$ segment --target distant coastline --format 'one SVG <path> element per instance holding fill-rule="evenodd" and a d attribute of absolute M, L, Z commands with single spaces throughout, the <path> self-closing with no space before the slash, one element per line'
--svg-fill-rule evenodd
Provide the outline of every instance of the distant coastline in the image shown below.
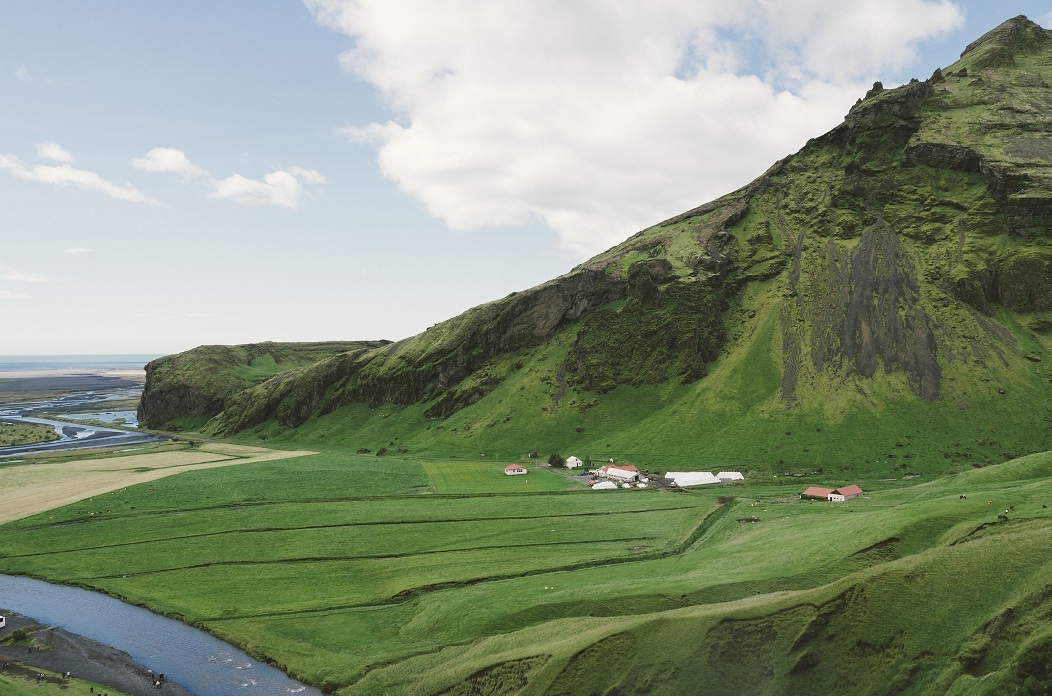
<path fill-rule="evenodd" d="M 52 371 L 57 370 L 67 371 L 71 370 L 106 371 L 142 370 L 147 363 L 162 356 L 158 354 L 72 354 L 68 355 L 0 355 L 0 372 Z"/>

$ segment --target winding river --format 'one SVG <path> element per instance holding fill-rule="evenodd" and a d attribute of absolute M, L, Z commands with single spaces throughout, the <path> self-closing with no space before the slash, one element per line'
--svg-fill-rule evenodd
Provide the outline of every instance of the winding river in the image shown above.
<path fill-rule="evenodd" d="M 213 696 L 299 694 L 306 696 L 321 696 L 321 691 L 295 681 L 276 668 L 258 662 L 240 650 L 200 630 L 99 593 L 20 577 L 0 574 L 0 606 L 6 609 L 116 648 L 129 654 L 136 662 L 156 672 L 162 673 L 194 694 Z"/>

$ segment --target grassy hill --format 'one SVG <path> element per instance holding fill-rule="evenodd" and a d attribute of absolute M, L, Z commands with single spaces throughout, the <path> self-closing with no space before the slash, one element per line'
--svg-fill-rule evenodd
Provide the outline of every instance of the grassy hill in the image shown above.
<path fill-rule="evenodd" d="M 1021 17 L 1007 22 L 968 47 L 959 62 L 894 90 L 875 85 L 838 127 L 809 143 L 739 191 L 656 225 L 548 283 L 478 307 L 401 342 L 336 354 L 257 383 L 226 367 L 206 377 L 216 348 L 192 351 L 149 369 L 141 419 L 150 427 L 182 427 L 220 436 L 435 456 L 570 451 L 600 459 L 615 456 L 655 466 L 705 468 L 731 463 L 769 474 L 833 468 L 869 472 L 911 469 L 923 459 L 922 473 L 962 470 L 1052 448 L 1052 186 L 1052 142 L 1046 126 L 1052 114 L 1052 43 L 1049 32 Z M 196 408 L 170 394 L 208 382 L 209 406 Z M 238 357 L 239 371 L 259 358 Z"/>
<path fill-rule="evenodd" d="M 803 483 L 785 476 L 680 493 L 651 490 L 591 492 L 543 469 L 518 478 L 500 475 L 503 462 L 426 462 L 332 453 L 190 473 L 122 490 L 0 527 L 0 570 L 96 588 L 206 628 L 304 679 L 341 694 L 844 694 L 1047 693 L 1052 666 L 1052 555 L 1052 454 L 1039 454 L 918 484 L 915 478 L 865 482 L 866 496 L 841 504 L 799 500 Z"/>
<path fill-rule="evenodd" d="M 387 345 L 386 341 L 334 341 L 314 343 L 280 343 L 268 342 L 235 346 L 203 346 L 187 352 L 155 359 L 146 366 L 150 382 L 150 397 L 140 403 L 138 414 L 140 422 L 149 423 L 151 427 L 174 430 L 186 430 L 200 427 L 223 410 L 230 399 L 240 392 L 290 370 L 311 365 L 330 356 Z"/>

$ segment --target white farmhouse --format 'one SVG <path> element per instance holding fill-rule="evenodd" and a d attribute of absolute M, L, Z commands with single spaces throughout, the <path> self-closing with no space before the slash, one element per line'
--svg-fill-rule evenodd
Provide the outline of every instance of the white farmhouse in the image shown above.
<path fill-rule="evenodd" d="M 575 456 L 571 455 L 566 459 L 564 464 L 565 468 L 570 469 L 581 467 L 583 466 L 583 461 Z"/>
<path fill-rule="evenodd" d="M 528 470 L 526 468 L 519 465 L 509 465 L 504 470 L 505 475 L 522 475 L 527 474 Z"/>
<path fill-rule="evenodd" d="M 664 478 L 673 480 L 673 485 L 681 487 L 715 484 L 721 483 L 720 479 L 715 476 L 710 472 L 667 472 Z"/>

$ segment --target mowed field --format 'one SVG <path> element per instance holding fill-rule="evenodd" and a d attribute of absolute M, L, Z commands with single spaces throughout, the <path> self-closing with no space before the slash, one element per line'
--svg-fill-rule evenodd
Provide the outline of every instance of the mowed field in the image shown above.
<path fill-rule="evenodd" d="M 516 493 L 571 490 L 582 490 L 584 485 L 533 463 L 525 465 L 529 473 L 521 475 L 504 475 L 505 463 L 485 461 L 429 461 L 424 463 L 424 468 L 436 491 L 440 493 Z"/>
<path fill-rule="evenodd" d="M 288 669 L 295 676 L 343 694 L 590 693 L 858 693 L 859 679 L 891 684 L 897 674 L 909 674 L 918 693 L 986 693 L 1017 678 L 1026 656 L 1052 629 L 1038 620 L 1048 609 L 1052 555 L 1052 455 L 1039 455 L 918 485 L 868 491 L 867 496 L 840 505 L 799 501 L 799 482 L 680 491 L 634 490 L 593 492 L 548 471 L 507 478 L 494 462 L 424 462 L 330 452 L 181 474 L 0 526 L 0 570 L 93 587 L 197 624 Z M 983 627 L 1010 608 L 997 649 L 982 643 Z M 1009 522 L 998 522 L 997 514 L 1008 509 Z"/>
<path fill-rule="evenodd" d="M 193 470 L 301 456 L 310 453 L 306 451 L 283 451 L 210 442 L 197 448 L 183 448 L 149 453 L 95 457 L 49 457 L 60 461 L 52 461 L 38 457 L 15 462 L 0 460 L 0 524 L 90 497 L 110 494 L 121 488 Z M 97 506 L 100 513 L 107 503 L 101 500 Z"/>

